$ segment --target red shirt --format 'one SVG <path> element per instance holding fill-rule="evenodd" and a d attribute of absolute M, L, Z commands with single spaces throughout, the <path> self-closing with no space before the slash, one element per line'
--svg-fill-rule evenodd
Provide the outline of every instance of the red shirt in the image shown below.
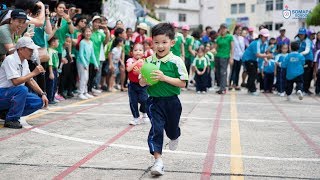
<path fill-rule="evenodd" d="M 133 69 L 129 72 L 128 73 L 128 77 L 130 81 L 131 82 L 135 83 L 139 83 L 139 79 L 138 78 L 139 74 L 137 74 Z M 133 58 L 129 58 L 127 61 L 126 66 L 127 67 L 131 65 L 137 61 L 137 60 Z M 136 65 L 140 68 L 141 68 L 142 64 L 140 64 Z"/>

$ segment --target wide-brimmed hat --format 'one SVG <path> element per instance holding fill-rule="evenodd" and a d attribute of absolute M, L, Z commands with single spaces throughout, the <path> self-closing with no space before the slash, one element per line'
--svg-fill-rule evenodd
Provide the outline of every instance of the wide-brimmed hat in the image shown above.
<path fill-rule="evenodd" d="M 98 19 L 101 21 L 102 20 L 100 16 L 94 16 L 92 20 L 92 22 L 93 22 Z"/>
<path fill-rule="evenodd" d="M 140 23 L 137 27 L 137 28 L 142 29 L 148 31 L 148 25 L 145 23 Z"/>

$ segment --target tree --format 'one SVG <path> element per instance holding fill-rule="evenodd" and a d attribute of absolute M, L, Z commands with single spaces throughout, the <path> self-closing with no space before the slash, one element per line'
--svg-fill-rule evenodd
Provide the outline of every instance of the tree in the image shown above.
<path fill-rule="evenodd" d="M 311 13 L 309 13 L 308 18 L 307 16 L 306 22 L 308 26 L 313 25 L 315 26 L 320 25 L 320 4 L 316 4 L 318 5 L 313 9 Z"/>

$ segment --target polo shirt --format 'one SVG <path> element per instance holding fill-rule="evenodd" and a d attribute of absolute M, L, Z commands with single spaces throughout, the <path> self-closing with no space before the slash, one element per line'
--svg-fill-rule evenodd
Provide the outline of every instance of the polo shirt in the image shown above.
<path fill-rule="evenodd" d="M 182 59 L 171 52 L 169 54 L 164 57 L 160 59 L 157 58 L 155 53 L 154 55 L 147 58 L 146 60 L 148 63 L 152 63 L 157 65 L 162 72 L 167 76 L 174 78 L 179 78 L 180 80 L 187 81 L 188 79 L 188 73 L 186 69 L 185 65 Z M 159 81 L 158 83 L 151 86 L 148 86 L 147 91 L 148 94 L 152 97 L 167 97 L 177 95 L 181 94 L 180 93 L 180 88 L 165 82 Z"/>

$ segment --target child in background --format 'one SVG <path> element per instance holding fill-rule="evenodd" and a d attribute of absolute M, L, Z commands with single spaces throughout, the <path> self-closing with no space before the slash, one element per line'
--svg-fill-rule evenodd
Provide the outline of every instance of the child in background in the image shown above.
<path fill-rule="evenodd" d="M 155 157 L 155 162 L 151 169 L 151 175 L 164 175 L 164 165 L 161 157 L 164 137 L 164 129 L 170 141 L 169 144 L 169 150 L 176 150 L 179 141 L 180 131 L 179 123 L 182 110 L 181 102 L 178 97 L 180 93 L 181 89 L 185 87 L 188 80 L 188 73 L 182 59 L 170 52 L 170 48 L 174 45 L 175 33 L 174 27 L 169 23 L 159 23 L 152 28 L 152 35 L 155 54 L 145 60 L 149 63 L 155 64 L 160 68 L 151 74 L 154 80 L 159 80 L 158 83 L 148 87 L 147 92 L 150 96 L 147 101 L 147 113 L 150 119 L 152 125 L 150 131 L 149 130 L 148 142 L 150 153 Z M 139 82 L 141 86 L 146 86 L 147 84 L 144 78 L 141 78 Z"/>
<path fill-rule="evenodd" d="M 269 41 L 269 45 L 267 51 L 271 52 L 274 56 L 277 52 L 275 51 L 277 50 L 276 39 L 274 38 L 270 38 Z"/>
<path fill-rule="evenodd" d="M 206 73 L 207 71 L 208 61 L 206 57 L 204 55 L 204 47 L 200 47 L 197 51 L 197 55 L 193 62 L 193 66 L 195 67 L 195 72 L 196 72 L 195 76 L 196 86 L 196 92 L 199 93 L 206 93 L 207 85 L 207 77 L 208 77 Z"/>
<path fill-rule="evenodd" d="M 320 96 L 320 50 L 317 50 L 315 54 L 315 58 L 314 61 L 315 65 L 314 72 L 314 76 L 316 79 L 315 90 L 316 96 Z"/>
<path fill-rule="evenodd" d="M 50 58 L 48 62 L 48 69 L 47 69 L 45 74 L 46 78 L 46 89 L 47 97 L 49 101 L 49 104 L 55 104 L 57 103 L 54 98 L 57 90 L 58 68 L 59 64 L 59 60 L 58 53 L 55 49 L 57 48 L 59 44 L 59 40 L 55 37 L 53 37 L 48 41 L 49 45 L 48 52 Z"/>
<path fill-rule="evenodd" d="M 153 52 L 151 45 L 152 44 L 151 40 L 146 40 L 143 42 L 144 50 L 145 50 L 144 54 L 144 58 L 146 58 L 153 55 L 154 54 L 154 50 Z"/>
<path fill-rule="evenodd" d="M 286 69 L 281 67 L 278 65 L 276 65 L 276 87 L 279 96 L 283 97 L 285 96 L 286 78 Z M 280 48 L 280 50 L 279 54 L 276 55 L 275 60 L 277 64 L 281 64 L 284 60 L 288 54 L 288 52 L 289 48 L 287 44 L 282 44 Z"/>
<path fill-rule="evenodd" d="M 119 63 L 120 62 L 124 67 L 124 63 L 121 57 L 123 49 L 122 48 L 124 43 L 124 39 L 117 37 L 113 42 L 111 49 L 111 51 L 108 55 L 109 63 L 109 69 L 111 73 L 111 76 L 109 80 L 109 87 L 108 91 L 113 92 L 116 90 L 114 88 L 116 76 L 120 74 Z"/>
<path fill-rule="evenodd" d="M 88 85 L 87 87 L 89 76 L 89 64 L 91 59 L 93 59 L 92 62 L 96 62 L 96 58 L 94 54 L 93 45 L 92 41 L 90 39 L 92 32 L 93 31 L 89 28 L 91 27 L 87 27 L 83 29 L 82 34 L 83 39 L 80 41 L 79 56 L 77 63 L 80 84 L 79 82 L 79 98 L 83 100 L 90 98 L 93 98 L 93 96 L 89 94 L 88 93 Z M 98 64 L 96 63 L 94 67 L 98 68 Z"/>
<path fill-rule="evenodd" d="M 146 87 L 144 87 L 140 86 L 138 76 L 139 76 L 141 67 L 144 62 L 144 59 L 142 59 L 144 55 L 144 51 L 142 43 L 138 43 L 134 45 L 132 52 L 133 58 L 130 58 L 127 60 L 126 69 L 128 72 L 128 77 L 130 81 L 129 85 L 128 86 L 128 91 L 130 107 L 134 119 L 128 123 L 131 125 L 137 125 L 141 122 L 139 118 L 140 116 L 139 114 L 138 103 L 140 103 L 140 112 L 142 112 L 142 122 L 148 121 L 149 120 L 146 113 L 146 102 L 148 98 L 148 95 L 146 91 Z"/>
<path fill-rule="evenodd" d="M 208 65 L 207 67 L 208 71 L 207 84 L 207 88 L 212 88 L 214 85 L 215 84 L 211 82 L 214 82 L 215 78 L 214 65 L 215 67 L 214 56 L 213 52 L 215 52 L 215 48 L 214 50 L 211 50 L 211 46 L 208 42 L 205 47 L 205 56 L 208 61 Z"/>
<path fill-rule="evenodd" d="M 275 76 L 276 76 L 275 67 L 275 60 L 271 59 L 269 59 L 265 58 L 265 60 L 261 68 L 262 78 L 263 76 L 264 88 L 264 93 L 272 93 L 273 84 Z M 267 55 L 271 53 L 272 52 L 267 51 Z"/>
<path fill-rule="evenodd" d="M 281 63 L 279 67 L 286 68 L 286 78 L 287 82 L 286 91 L 288 101 L 291 101 L 291 96 L 293 89 L 293 84 L 296 83 L 296 89 L 300 100 L 304 99 L 303 98 L 303 92 L 302 94 L 304 80 L 303 77 L 304 71 L 305 57 L 299 53 L 298 54 L 299 47 L 299 43 L 297 42 L 292 42 L 291 44 L 291 48 L 292 52 L 288 54 L 283 63 Z"/>

